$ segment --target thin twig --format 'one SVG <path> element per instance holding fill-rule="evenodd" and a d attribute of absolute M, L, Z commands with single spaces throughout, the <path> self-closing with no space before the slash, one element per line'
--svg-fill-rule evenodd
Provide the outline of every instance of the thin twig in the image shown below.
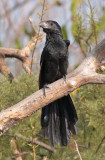
<path fill-rule="evenodd" d="M 80 154 L 77 142 L 75 141 L 77 140 L 74 140 L 76 148 L 76 150 L 79 156 L 80 160 L 82 160 L 81 154 Z"/>
<path fill-rule="evenodd" d="M 93 10 L 92 6 L 90 2 L 90 0 L 88 0 L 89 5 L 91 14 L 91 23 L 93 24 L 91 24 L 93 28 L 94 38 L 95 38 L 96 46 L 98 44 L 97 35 L 96 27 L 95 23 Z"/>
<path fill-rule="evenodd" d="M 88 46 L 89 46 L 89 42 L 88 42 L 92 36 L 93 34 L 92 32 L 85 41 Z"/>
<path fill-rule="evenodd" d="M 88 149 L 88 146 L 86 146 L 78 144 L 78 147 L 85 148 L 83 149 Z"/>
<path fill-rule="evenodd" d="M 9 14 L 13 11 L 17 9 L 18 7 L 22 7 L 27 1 L 28 0 L 25 0 L 21 2 L 18 2 L 11 8 L 7 10 L 7 14 Z M 5 16 L 5 12 L 4 14 L 0 15 L 0 18 L 3 18 Z"/>
<path fill-rule="evenodd" d="M 9 134 L 5 134 L 4 136 L 8 136 L 16 138 L 20 138 L 28 142 L 28 143 L 32 143 L 40 146 L 52 152 L 57 152 L 55 151 L 57 150 L 52 147 L 38 140 L 35 140 L 29 139 L 21 134 L 17 134 L 13 135 Z"/>
<path fill-rule="evenodd" d="M 80 40 L 79 44 L 81 52 L 82 53 L 84 57 L 86 57 L 86 53 L 85 52 L 82 48 L 81 42 Z"/>
<path fill-rule="evenodd" d="M 105 139 L 105 136 L 104 136 L 101 141 L 96 150 L 96 154 L 98 152 L 102 144 Z"/>
<path fill-rule="evenodd" d="M 34 49 L 32 53 L 31 68 L 31 72 L 32 74 L 32 69 L 33 61 L 34 53 L 36 46 L 37 43 L 39 38 L 40 32 L 40 27 L 39 27 L 36 40 Z M 42 10 L 40 21 L 42 21 L 44 13 L 45 1 L 45 0 L 43 1 Z"/>
<path fill-rule="evenodd" d="M 12 22 L 11 18 L 9 14 L 8 12 L 7 14 L 7 10 L 3 1 L 1 1 L 2 7 L 4 11 L 4 15 L 6 18 L 8 22 L 8 23 L 10 26 L 14 31 L 16 34 L 16 29 L 13 23 Z"/>
<path fill-rule="evenodd" d="M 34 22 L 32 18 L 30 17 L 29 16 L 29 20 L 33 28 L 35 33 L 36 33 L 35 23 Z"/>
<path fill-rule="evenodd" d="M 42 10 L 41 19 L 40 20 L 42 21 L 44 13 L 45 1 L 46 0 L 43 1 Z"/>
<path fill-rule="evenodd" d="M 16 158 L 15 159 L 19 157 L 19 156 L 23 156 L 29 154 L 29 152 L 20 152 L 22 153 L 14 154 L 13 154 L 12 158 Z"/>
<path fill-rule="evenodd" d="M 33 131 L 33 127 L 32 130 L 32 144 L 33 156 L 33 160 L 35 160 L 35 151 L 34 142 Z"/>

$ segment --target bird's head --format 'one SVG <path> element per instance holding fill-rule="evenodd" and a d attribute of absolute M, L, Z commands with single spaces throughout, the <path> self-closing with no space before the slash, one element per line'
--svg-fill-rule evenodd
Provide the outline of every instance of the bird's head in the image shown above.
<path fill-rule="evenodd" d="M 42 21 L 39 25 L 42 29 L 43 27 L 43 31 L 46 33 L 55 33 L 63 35 L 62 34 L 61 28 L 60 25 L 55 21 L 49 20 L 47 21 Z"/>

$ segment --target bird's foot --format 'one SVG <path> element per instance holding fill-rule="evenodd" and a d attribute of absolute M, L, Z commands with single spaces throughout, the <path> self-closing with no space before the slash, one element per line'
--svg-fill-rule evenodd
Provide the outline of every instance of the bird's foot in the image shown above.
<path fill-rule="evenodd" d="M 50 87 L 46 86 L 48 85 L 46 83 L 43 88 L 43 96 L 46 97 L 45 89 Z"/>

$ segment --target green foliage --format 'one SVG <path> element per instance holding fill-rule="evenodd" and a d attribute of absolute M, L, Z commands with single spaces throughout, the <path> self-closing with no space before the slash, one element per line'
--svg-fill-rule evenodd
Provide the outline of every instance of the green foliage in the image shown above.
<path fill-rule="evenodd" d="M 21 44 L 19 39 L 17 39 L 19 38 L 15 39 L 15 48 L 20 49 L 22 48 Z"/>
<path fill-rule="evenodd" d="M 36 73 L 35 73 L 31 76 L 27 75 L 29 74 L 24 74 L 16 80 L 15 80 L 11 83 L 9 82 L 7 78 L 0 79 L 0 110 L 5 109 L 17 103 L 28 96 L 34 92 L 38 90 L 38 81 L 36 77 L 38 77 Z M 8 157 L 12 157 L 13 152 L 11 148 L 10 147 L 10 142 L 13 137 L 11 139 L 11 136 L 5 136 L 8 135 L 13 135 L 16 133 L 20 133 L 28 138 L 31 138 L 32 136 L 32 131 L 34 135 L 36 138 L 36 134 L 39 133 L 40 127 L 40 122 L 39 118 L 40 114 L 40 111 L 20 123 L 16 126 L 9 130 L 5 135 L 0 138 L 0 159 L 3 160 Z M 27 144 L 26 142 L 20 139 L 17 139 L 16 141 L 18 145 L 19 148 L 18 148 L 21 152 L 24 151 L 30 152 L 30 153 L 26 158 L 26 160 L 27 160 L 32 157 L 32 146 Z"/>
<path fill-rule="evenodd" d="M 100 19 L 98 23 L 97 21 L 98 33 L 102 32 L 100 31 L 105 31 L 105 25 L 104 27 L 105 21 L 105 7 L 102 8 L 103 14 L 101 18 Z"/>
<path fill-rule="evenodd" d="M 30 39 L 36 34 L 34 30 L 34 29 L 29 30 L 27 26 L 24 26 L 23 29 L 23 31 L 28 37 Z M 37 29 L 36 30 L 37 32 Z"/>
<path fill-rule="evenodd" d="M 85 28 L 84 28 L 82 19 L 81 15 L 77 14 L 75 14 L 74 22 L 72 26 L 72 32 L 74 36 L 77 43 L 81 43 L 80 42 L 83 38 L 86 33 L 85 32 Z"/>
<path fill-rule="evenodd" d="M 74 0 L 76 1 L 72 0 L 71 7 L 72 14 L 75 15 L 76 11 L 79 7 L 80 5 L 83 1 L 84 0 Z"/>
<path fill-rule="evenodd" d="M 62 30 L 63 36 L 64 39 L 68 39 L 66 26 L 64 26 L 66 25 L 62 26 Z"/>
<path fill-rule="evenodd" d="M 78 114 L 80 119 L 79 120 L 79 132 L 78 143 L 83 145 L 84 146 L 88 147 L 88 149 L 82 149 L 82 155 L 83 159 L 90 160 L 94 160 L 101 156 L 104 152 L 105 148 L 105 143 L 103 143 L 100 147 L 98 152 L 96 153 L 98 147 L 105 134 L 105 101 L 104 97 L 105 93 L 105 85 L 88 85 L 78 89 L 78 100 L 75 99 L 75 106 L 76 104 Z"/>
<path fill-rule="evenodd" d="M 85 2 L 87 1 L 77 0 L 77 4 L 76 1 L 72 1 L 71 9 L 72 13 L 72 33 L 75 39 L 75 40 L 79 45 L 82 51 L 87 51 L 87 48 L 90 47 L 93 42 L 97 44 L 98 42 L 98 35 L 103 29 L 104 28 L 103 23 L 105 18 L 104 9 L 103 7 L 103 14 L 102 18 L 99 19 L 99 18 L 96 19 L 97 8 L 93 7 L 92 8 L 91 2 L 92 1 L 88 0 L 88 3 Z M 86 7 L 86 12 L 84 12 L 84 9 L 83 11 L 81 6 L 82 6 L 83 4 L 85 9 Z M 87 11 L 88 9 L 88 13 Z"/>
<path fill-rule="evenodd" d="M 8 108 L 9 107 L 14 104 L 15 104 L 20 101 L 34 92 L 38 89 L 37 83 L 37 79 L 34 78 L 34 76 L 29 76 L 27 73 L 26 75 L 24 74 L 17 80 L 15 80 L 11 83 L 9 82 L 7 78 L 0 79 L 0 109 Z"/>

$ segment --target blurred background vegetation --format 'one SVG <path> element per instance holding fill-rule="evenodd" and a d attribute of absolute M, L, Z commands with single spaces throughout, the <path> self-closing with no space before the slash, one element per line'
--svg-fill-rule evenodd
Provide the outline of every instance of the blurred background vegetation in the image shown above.
<path fill-rule="evenodd" d="M 78 124 L 79 131 L 77 136 L 71 136 L 71 144 L 67 147 L 63 147 L 55 146 L 56 152 L 52 152 L 44 148 L 39 145 L 32 144 L 27 142 L 26 140 L 15 135 L 20 134 L 26 137 L 27 139 L 38 140 L 47 144 L 50 145 L 48 141 L 42 138 L 41 134 L 40 119 L 40 110 L 36 113 L 25 120 L 21 122 L 17 125 L 4 134 L 0 139 L 0 160 L 6 160 L 17 159 L 16 154 L 20 154 L 20 158 L 24 160 L 79 160 L 80 158 L 76 150 L 75 140 L 77 142 L 78 148 L 80 153 L 83 160 L 105 160 L 105 85 L 97 85 L 93 84 L 84 86 L 78 89 L 71 94 L 78 114 L 79 119 Z M 61 25 L 64 37 L 64 39 L 68 39 L 71 41 L 71 45 L 69 48 L 69 67 L 68 72 L 70 72 L 78 66 L 81 62 L 88 54 L 95 45 L 105 38 L 105 1 L 103 0 L 99 1 L 95 0 L 90 1 L 88 0 L 50 0 L 45 0 L 43 20 L 47 20 L 50 19 L 55 20 Z M 34 1 L 32 0 L 14 0 L 16 1 L 8 0 L 0 0 L 0 7 L 1 10 L 0 15 L 0 47 L 23 48 L 32 37 L 35 33 L 32 28 L 28 20 L 30 16 L 34 19 L 36 27 L 36 33 L 37 31 L 40 20 L 43 1 L 39 0 Z M 32 75 L 25 74 L 20 61 L 16 59 L 7 59 L 7 64 L 15 77 L 12 83 L 9 82 L 7 77 L 0 75 L 0 110 L 5 109 L 15 104 L 33 93 L 38 90 L 38 80 L 40 55 L 44 46 L 45 39 L 40 43 L 38 43 L 35 49 L 33 67 L 33 71 Z"/>

